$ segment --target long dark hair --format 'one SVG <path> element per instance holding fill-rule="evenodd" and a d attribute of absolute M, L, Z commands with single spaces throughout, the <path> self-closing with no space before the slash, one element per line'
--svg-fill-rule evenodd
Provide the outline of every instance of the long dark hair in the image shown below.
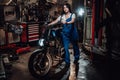
<path fill-rule="evenodd" d="M 62 11 L 61 15 L 65 14 L 64 9 L 64 5 L 67 5 L 65 6 L 69 9 L 70 13 L 72 13 L 71 6 L 69 3 L 64 3 L 62 7 Z"/>

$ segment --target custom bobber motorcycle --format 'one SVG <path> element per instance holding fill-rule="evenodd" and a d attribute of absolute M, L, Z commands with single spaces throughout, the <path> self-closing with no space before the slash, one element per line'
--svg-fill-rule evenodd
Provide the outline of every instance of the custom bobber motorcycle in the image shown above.
<path fill-rule="evenodd" d="M 39 49 L 38 49 L 34 51 L 33 52 L 29 59 L 28 65 L 29 71 L 32 75 L 33 76 L 36 78 L 41 79 L 39 78 L 44 78 L 48 75 L 50 70 L 54 63 L 55 58 L 56 60 L 56 56 L 60 58 L 57 58 L 59 60 L 58 63 L 64 60 L 62 59 L 64 51 L 61 38 L 61 29 L 59 28 L 53 29 L 51 26 L 50 28 L 43 26 L 41 29 L 41 34 L 42 34 L 40 39 L 39 40 Z"/>

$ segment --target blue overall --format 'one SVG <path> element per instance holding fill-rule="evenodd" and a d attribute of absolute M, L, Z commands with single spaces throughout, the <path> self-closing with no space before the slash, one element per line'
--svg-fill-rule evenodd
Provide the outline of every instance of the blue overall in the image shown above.
<path fill-rule="evenodd" d="M 62 31 L 62 35 L 63 43 L 65 51 L 65 60 L 66 64 L 69 64 L 70 62 L 70 56 L 69 49 L 69 45 L 71 42 L 73 46 L 74 56 L 74 60 L 78 60 L 80 55 L 79 47 L 77 42 L 78 38 L 78 35 L 76 27 L 74 26 L 74 22 L 73 24 L 63 24 L 62 27 L 63 27 Z M 72 13 L 71 16 L 65 21 L 68 22 L 72 20 Z"/>

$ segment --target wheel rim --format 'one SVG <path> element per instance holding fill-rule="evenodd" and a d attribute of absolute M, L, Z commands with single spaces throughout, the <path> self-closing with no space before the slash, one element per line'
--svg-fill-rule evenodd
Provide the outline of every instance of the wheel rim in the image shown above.
<path fill-rule="evenodd" d="M 39 56 L 36 56 L 33 62 L 33 68 L 36 74 L 43 76 L 47 74 L 50 68 L 50 64 L 48 56 L 41 55 L 37 55 Z"/>

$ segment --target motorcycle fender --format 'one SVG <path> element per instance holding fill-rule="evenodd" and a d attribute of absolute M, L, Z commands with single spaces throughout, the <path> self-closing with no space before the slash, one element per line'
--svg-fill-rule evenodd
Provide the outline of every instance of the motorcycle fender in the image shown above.
<path fill-rule="evenodd" d="M 34 51 L 32 52 L 34 53 L 40 52 L 44 49 L 38 49 Z"/>

